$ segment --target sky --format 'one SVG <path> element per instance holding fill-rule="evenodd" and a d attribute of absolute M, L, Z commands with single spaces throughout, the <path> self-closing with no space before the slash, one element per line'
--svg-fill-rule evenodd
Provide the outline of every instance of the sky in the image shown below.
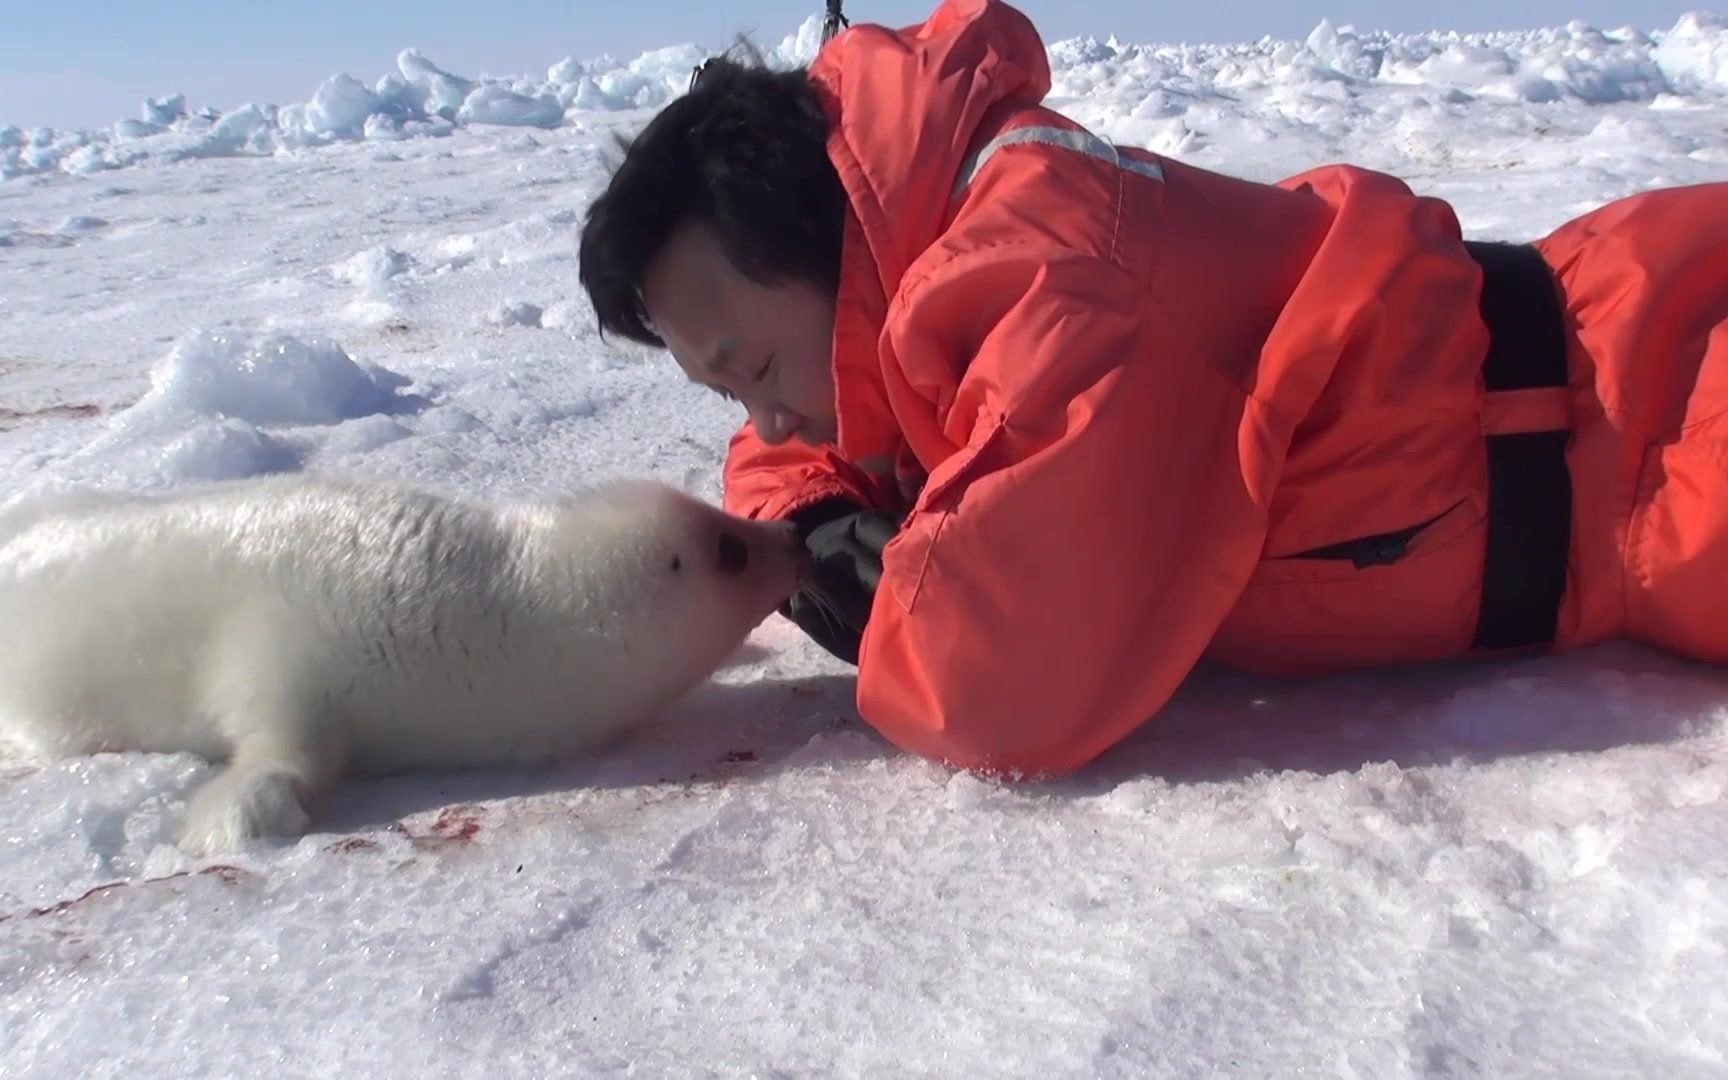
<path fill-rule="evenodd" d="M 741 30 L 773 44 L 823 7 L 822 0 L 653 0 L 645 4 L 590 0 L 411 0 L 294 0 L 260 0 L 246 9 L 230 0 L 155 0 L 146 6 L 111 0 L 0 0 L 0 124 L 95 128 L 138 113 L 143 98 L 184 92 L 193 108 L 209 105 L 225 111 L 247 102 L 284 104 L 308 99 L 322 78 L 342 71 L 369 83 L 393 68 L 396 52 L 411 45 L 446 69 L 467 75 L 539 72 L 566 56 L 584 59 L 608 53 L 626 59 L 648 49 L 689 42 L 718 48 Z M 1463 0 L 1436 5 L 1368 0 L 1229 0 L 1173 5 L 1134 0 L 1024 0 L 1019 4 L 1049 41 L 1085 34 L 1136 42 L 1252 40 L 1264 36 L 1303 37 L 1323 18 L 1369 30 L 1520 29 L 1578 19 L 1605 28 L 1665 29 L 1687 10 L 1713 10 L 1694 0 Z M 848 0 L 846 11 L 853 20 L 902 25 L 920 20 L 936 0 Z"/>

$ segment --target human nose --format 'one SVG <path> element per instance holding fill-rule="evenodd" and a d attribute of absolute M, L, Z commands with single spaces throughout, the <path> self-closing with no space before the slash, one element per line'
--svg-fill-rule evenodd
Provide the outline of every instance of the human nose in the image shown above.
<path fill-rule="evenodd" d="M 790 410 L 777 406 L 751 408 L 752 423 L 759 438 L 768 445 L 776 445 L 786 442 L 795 426 Z"/>

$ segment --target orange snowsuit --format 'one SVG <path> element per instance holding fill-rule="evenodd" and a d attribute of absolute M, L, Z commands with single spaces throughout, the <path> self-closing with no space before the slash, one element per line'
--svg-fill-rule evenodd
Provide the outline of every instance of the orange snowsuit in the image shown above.
<path fill-rule="evenodd" d="M 1007 774 L 1065 774 L 1153 717 L 1203 656 L 1258 673 L 1307 674 L 1515 647 L 1568 649 L 1623 634 L 1697 657 L 1728 661 L 1728 184 L 1675 189 L 1625 199 L 1568 224 L 1533 245 L 1553 273 L 1538 290 L 1484 292 L 1486 276 L 1449 206 L 1372 170 L 1328 166 L 1273 184 L 1249 183 L 1106 142 L 1040 104 L 1051 83 L 1043 43 L 1021 13 L 993 0 L 945 0 L 924 24 L 898 31 L 860 24 L 830 41 L 810 69 L 835 123 L 828 149 L 850 198 L 833 346 L 838 446 L 763 445 L 747 423 L 731 441 L 724 502 L 736 514 L 775 517 L 832 495 L 901 515 L 857 660 L 860 715 L 900 748 L 960 767 Z M 1505 329 L 1492 364 L 1489 307 Z"/>

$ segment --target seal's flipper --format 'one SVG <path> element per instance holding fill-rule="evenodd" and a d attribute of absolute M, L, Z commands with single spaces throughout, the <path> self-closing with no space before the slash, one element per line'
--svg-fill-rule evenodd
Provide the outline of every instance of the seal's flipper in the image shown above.
<path fill-rule="evenodd" d="M 306 796 L 300 777 L 289 765 L 279 761 L 257 761 L 230 765 L 197 792 L 188 805 L 179 846 L 189 855 L 200 856 L 235 850 L 248 841 L 265 836 L 294 838 L 304 834 L 311 821 L 304 803 Z"/>
<path fill-rule="evenodd" d="M 230 763 L 190 799 L 179 846 L 190 855 L 205 855 L 237 848 L 245 842 L 268 835 L 293 839 L 307 831 L 316 807 L 327 794 L 341 768 L 341 756 L 330 725 L 311 719 L 308 713 L 286 704 L 266 705 L 255 701 L 241 713 L 223 718 L 223 728 L 234 733 L 234 750 Z"/>

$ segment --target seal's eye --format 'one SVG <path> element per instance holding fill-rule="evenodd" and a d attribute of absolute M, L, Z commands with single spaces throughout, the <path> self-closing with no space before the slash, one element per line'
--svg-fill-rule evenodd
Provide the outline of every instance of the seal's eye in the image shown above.
<path fill-rule="evenodd" d="M 675 554 L 672 558 L 670 564 L 670 569 L 675 573 L 681 569 L 681 557 Z"/>
<path fill-rule="evenodd" d="M 735 576 L 742 573 L 748 565 L 748 547 L 735 533 L 723 532 L 719 535 L 717 553 L 718 559 L 717 563 L 719 571 L 725 576 Z"/>

